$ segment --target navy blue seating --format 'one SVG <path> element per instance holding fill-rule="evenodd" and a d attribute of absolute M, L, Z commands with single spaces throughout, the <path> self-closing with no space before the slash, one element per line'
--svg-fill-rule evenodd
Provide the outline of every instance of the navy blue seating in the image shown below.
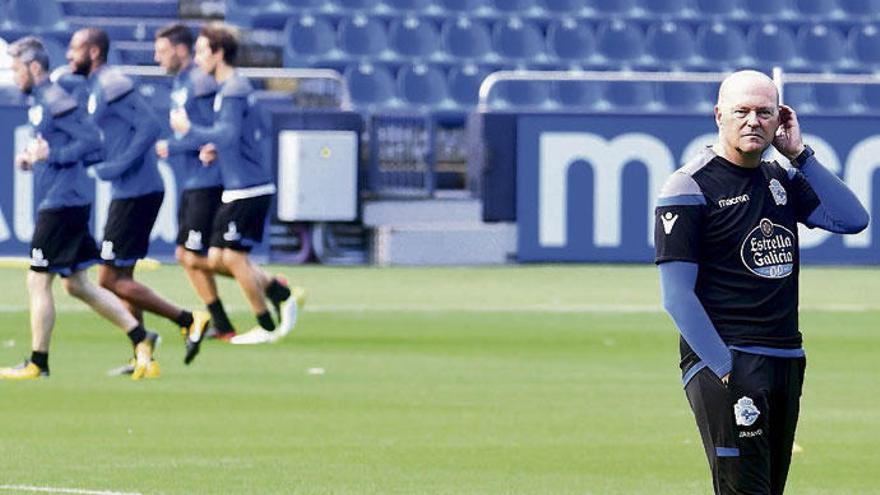
<path fill-rule="evenodd" d="M 814 17 L 818 19 L 829 20 L 836 17 L 838 12 L 837 5 L 835 0 L 793 0 L 793 6 L 798 16 L 805 16 Z"/>
<path fill-rule="evenodd" d="M 498 21 L 495 25 L 493 31 L 493 43 L 496 53 L 509 60 L 521 60 L 533 63 L 537 57 L 543 54 L 544 40 L 540 30 L 533 24 L 518 17 L 511 17 L 505 20 Z"/>
<path fill-rule="evenodd" d="M 284 37 L 286 41 L 284 57 L 286 66 L 302 65 L 302 61 L 307 63 L 323 58 L 328 58 L 336 49 L 336 32 L 333 26 L 326 18 L 318 17 L 308 14 L 297 17 L 292 17 L 287 21 L 284 31 Z"/>
<path fill-rule="evenodd" d="M 740 8 L 739 0 L 693 0 L 695 8 L 699 17 L 713 16 L 726 17 L 734 17 L 739 16 L 742 12 Z"/>
<path fill-rule="evenodd" d="M 342 9 L 359 10 L 367 10 L 372 9 L 379 5 L 379 0 L 332 0 L 338 7 Z"/>
<path fill-rule="evenodd" d="M 624 66 L 628 66 L 639 61 L 645 51 L 644 42 L 644 36 L 639 26 L 625 21 L 613 20 L 599 26 L 597 35 L 599 52 L 608 59 Z"/>
<path fill-rule="evenodd" d="M 431 20 L 412 16 L 393 20 L 389 27 L 389 35 L 390 47 L 399 55 L 407 57 L 415 57 L 428 58 L 440 52 L 440 41 L 438 29 Z"/>
<path fill-rule="evenodd" d="M 560 106 L 564 108 L 573 108 L 597 110 L 608 106 L 604 99 L 605 88 L 607 83 L 596 81 L 560 81 L 555 83 L 553 90 L 553 99 Z"/>
<path fill-rule="evenodd" d="M 826 69 L 843 66 L 847 55 L 846 42 L 842 33 L 837 29 L 831 26 L 823 24 L 818 24 L 810 26 L 803 26 L 798 33 L 797 41 L 798 51 L 801 57 L 807 61 L 808 66 Z"/>
<path fill-rule="evenodd" d="M 601 15 L 611 15 L 618 16 L 624 14 L 628 14 L 633 12 L 636 6 L 636 0 L 592 0 L 593 8 Z"/>
<path fill-rule="evenodd" d="M 813 97 L 813 86 L 804 84 L 786 84 L 784 92 L 784 103 L 794 108 L 797 113 L 803 115 L 807 115 L 817 112 L 817 107 Z"/>
<path fill-rule="evenodd" d="M 442 8 L 449 11 L 473 14 L 477 11 L 485 9 L 488 5 L 487 0 L 435 0 Z"/>
<path fill-rule="evenodd" d="M 43 37 L 41 39 L 49 57 L 50 68 L 53 69 L 67 64 L 66 55 L 67 47 L 51 37 Z"/>
<path fill-rule="evenodd" d="M 787 0 L 741 0 L 743 8 L 749 18 L 762 17 L 777 19 L 792 15 L 789 9 Z"/>
<path fill-rule="evenodd" d="M 10 0 L 7 5 L 7 18 L 10 23 L 18 27 L 26 28 L 32 31 L 43 31 L 50 30 L 65 29 L 62 17 L 62 13 L 58 4 L 53 0 L 33 1 L 35 0 Z"/>
<path fill-rule="evenodd" d="M 291 9 L 306 9 L 317 8 L 324 4 L 323 0 L 279 0 L 281 4 Z"/>
<path fill-rule="evenodd" d="M 708 85 L 701 83 L 679 82 L 664 82 L 657 85 L 660 103 L 669 110 L 688 112 L 686 111 L 703 112 L 707 112 L 713 105 L 714 96 L 710 91 Z"/>
<path fill-rule="evenodd" d="M 712 66 L 726 70 L 744 65 L 747 55 L 747 43 L 744 35 L 738 27 L 724 23 L 718 22 L 700 26 L 697 31 L 696 42 L 698 54 L 706 61 L 707 66 Z"/>
<path fill-rule="evenodd" d="M 447 90 L 446 77 L 440 69 L 423 64 L 403 67 L 399 72 L 397 82 L 400 96 L 407 103 L 422 106 L 438 106 L 447 100 Z"/>
<path fill-rule="evenodd" d="M 552 102 L 550 95 L 550 84 L 546 82 L 536 81 L 506 81 L 497 83 L 489 99 L 493 106 L 502 105 L 537 108 L 550 106 Z"/>
<path fill-rule="evenodd" d="M 664 22 L 650 26 L 647 33 L 646 42 L 649 54 L 666 68 L 677 68 L 682 67 L 691 62 L 695 54 L 695 42 L 694 35 L 686 25 L 670 22 Z"/>
<path fill-rule="evenodd" d="M 345 69 L 344 77 L 348 85 L 352 100 L 355 104 L 365 106 L 386 106 L 395 103 L 395 81 L 389 70 L 384 66 L 365 63 Z"/>
<path fill-rule="evenodd" d="M 608 102 L 614 107 L 618 109 L 629 110 L 657 110 L 655 88 L 653 83 L 640 81 L 626 81 L 624 82 L 616 82 L 608 84 L 606 88 L 605 95 Z"/>
<path fill-rule="evenodd" d="M 463 107 L 470 107 L 474 105 L 478 102 L 479 88 L 487 72 L 472 64 L 466 64 L 459 66 L 453 66 L 450 70 L 447 79 L 448 93 L 454 103 Z"/>
<path fill-rule="evenodd" d="M 490 5 L 496 9 L 500 13 L 504 15 L 514 15 L 518 13 L 521 14 L 535 7 L 536 5 L 535 0 L 491 0 Z"/>
<path fill-rule="evenodd" d="M 587 0 L 539 0 L 538 5 L 547 11 L 554 14 L 564 14 L 577 15 L 584 9 L 587 4 Z"/>
<path fill-rule="evenodd" d="M 860 86 L 845 84 L 814 84 L 813 91 L 814 100 L 818 109 L 823 112 L 834 112 L 857 113 L 864 110 L 864 106 L 862 102 L 862 94 Z"/>
<path fill-rule="evenodd" d="M 749 52 L 759 66 L 763 68 L 774 66 L 792 67 L 797 65 L 795 58 L 797 54 L 794 37 L 787 27 L 771 23 L 753 25 L 748 32 Z"/>
<path fill-rule="evenodd" d="M 876 19 L 880 11 L 880 0 L 836 0 L 839 6 L 845 14 L 853 18 L 858 19 L 871 18 Z"/>
<path fill-rule="evenodd" d="M 366 57 L 377 57 L 385 51 L 388 45 L 387 35 L 384 24 L 380 19 L 359 14 L 352 17 L 346 17 L 341 20 L 337 29 L 338 41 L 338 47 L 348 55 Z"/>
<path fill-rule="evenodd" d="M 441 36 L 446 53 L 453 57 L 461 59 L 481 60 L 489 56 L 492 52 L 492 42 L 489 30 L 484 23 L 478 20 L 462 16 L 454 19 L 449 19 L 443 24 Z"/>
<path fill-rule="evenodd" d="M 875 113 L 880 113 L 880 85 L 865 85 L 861 88 L 862 96 L 862 103 L 864 104 L 865 110 Z"/>
<path fill-rule="evenodd" d="M 690 16 L 692 13 L 689 0 L 640 0 L 640 7 L 654 17 L 675 16 Z"/>
<path fill-rule="evenodd" d="M 552 22 L 547 29 L 547 39 L 548 51 L 559 60 L 574 65 L 586 65 L 594 55 L 596 48 L 596 42 L 593 30 L 587 22 L 580 22 L 570 17 L 566 17 L 560 20 Z"/>
<path fill-rule="evenodd" d="M 431 8 L 435 3 L 430 0 L 385 0 L 385 2 L 389 7 L 399 11 L 411 11 L 415 12 L 424 11 Z"/>
<path fill-rule="evenodd" d="M 871 24 L 853 28 L 850 33 L 848 39 L 850 50 L 856 61 L 867 68 L 874 68 L 880 66 L 880 29 L 877 25 Z"/>

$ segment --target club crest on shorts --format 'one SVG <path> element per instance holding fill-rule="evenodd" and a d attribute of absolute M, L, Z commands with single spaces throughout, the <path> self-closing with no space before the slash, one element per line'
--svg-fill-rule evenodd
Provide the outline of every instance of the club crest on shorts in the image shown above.
<path fill-rule="evenodd" d="M 753 400 L 746 396 L 742 396 L 734 406 L 734 412 L 737 426 L 752 426 L 757 420 L 761 413 L 755 405 Z"/>
<path fill-rule="evenodd" d="M 30 263 L 32 267 L 47 267 L 49 264 L 49 260 L 45 259 L 42 249 L 34 248 L 31 254 L 31 263 Z"/>
<path fill-rule="evenodd" d="M 199 251 L 203 249 L 202 232 L 195 230 L 189 230 L 187 239 L 185 243 L 185 247 L 190 250 Z"/>
<path fill-rule="evenodd" d="M 237 232 L 237 227 L 236 222 L 232 221 L 228 223 L 228 229 L 223 235 L 224 240 L 231 242 L 237 241 L 241 239 L 241 234 Z"/>
<path fill-rule="evenodd" d="M 787 204 L 787 194 L 785 189 L 782 185 L 778 180 L 774 178 L 769 182 L 769 188 L 773 197 L 775 203 L 779 206 L 783 206 Z"/>
<path fill-rule="evenodd" d="M 102 242 L 101 251 L 100 255 L 102 259 L 107 261 L 114 260 L 116 257 L 114 250 L 114 242 L 106 240 Z"/>
<path fill-rule="evenodd" d="M 38 127 L 42 123 L 43 119 L 44 113 L 42 105 L 34 105 L 29 109 L 28 113 L 29 121 L 33 127 Z"/>

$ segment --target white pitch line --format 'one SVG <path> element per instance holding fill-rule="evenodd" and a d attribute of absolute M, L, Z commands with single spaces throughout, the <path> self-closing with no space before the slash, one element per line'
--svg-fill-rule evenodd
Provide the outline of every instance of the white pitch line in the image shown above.
<path fill-rule="evenodd" d="M 71 488 L 44 487 L 40 486 L 21 485 L 0 485 L 0 490 L 10 490 L 30 492 L 50 493 L 57 494 L 92 495 L 142 495 L 141 493 L 135 492 L 99 491 L 101 490 L 90 490 Z"/>

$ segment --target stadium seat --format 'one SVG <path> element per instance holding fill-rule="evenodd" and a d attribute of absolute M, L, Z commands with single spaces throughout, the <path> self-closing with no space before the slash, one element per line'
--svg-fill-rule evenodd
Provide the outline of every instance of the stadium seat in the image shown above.
<path fill-rule="evenodd" d="M 609 83 L 606 87 L 605 96 L 613 108 L 625 110 L 649 110 L 656 109 L 655 89 L 653 84 L 649 82 L 637 81 L 624 81 L 620 82 Z"/>
<path fill-rule="evenodd" d="M 44 46 L 49 57 L 50 68 L 53 69 L 67 64 L 66 55 L 67 48 L 55 39 L 48 37 L 43 37 L 42 40 Z"/>
<path fill-rule="evenodd" d="M 793 35 L 787 27 L 772 23 L 753 25 L 748 34 L 749 52 L 755 61 L 764 68 L 777 65 L 787 67 L 795 65 L 797 52 Z"/>
<path fill-rule="evenodd" d="M 355 56 L 370 56 L 375 57 L 381 54 L 387 47 L 387 36 L 383 22 L 377 18 L 359 14 L 352 17 L 342 19 L 337 30 L 338 40 L 338 45 L 345 53 Z"/>
<path fill-rule="evenodd" d="M 550 94 L 550 83 L 542 81 L 504 81 L 496 85 L 490 100 L 491 104 L 500 103 L 514 107 L 534 108 L 547 106 L 551 103 Z"/>
<path fill-rule="evenodd" d="M 436 26 L 429 19 L 412 16 L 393 20 L 389 28 L 389 40 L 391 48 L 401 56 L 410 57 L 429 57 L 437 53 L 440 48 L 439 34 Z"/>
<path fill-rule="evenodd" d="M 848 38 L 851 53 L 859 64 L 866 66 L 868 68 L 880 66 L 880 28 L 874 24 L 854 27 L 851 31 Z"/>
<path fill-rule="evenodd" d="M 793 7 L 798 16 L 806 16 L 815 17 L 826 21 L 837 16 L 838 10 L 837 5 L 835 0 L 793 0 Z"/>
<path fill-rule="evenodd" d="M 874 113 L 880 113 L 880 85 L 871 84 L 865 85 L 861 88 L 862 92 L 862 101 L 865 105 L 865 109 Z"/>
<path fill-rule="evenodd" d="M 455 104 L 465 107 L 471 107 L 477 104 L 478 100 L 480 86 L 487 73 L 476 66 L 471 64 L 453 66 L 450 70 L 447 79 L 448 93 Z"/>
<path fill-rule="evenodd" d="M 486 8 L 488 4 L 488 0 L 433 0 L 440 5 L 439 6 L 448 11 L 473 14 L 476 11 Z"/>
<path fill-rule="evenodd" d="M 595 110 L 608 105 L 604 100 L 604 93 L 607 83 L 598 81 L 559 81 L 554 84 L 552 96 L 555 102 L 560 106 L 564 108 L 574 108 Z"/>
<path fill-rule="evenodd" d="M 880 13 L 880 0 L 837 0 L 838 5 L 846 15 L 855 19 L 877 19 L 878 13 Z"/>
<path fill-rule="evenodd" d="M 332 0 L 340 9 L 357 10 L 366 10 L 373 9 L 379 5 L 379 0 Z"/>
<path fill-rule="evenodd" d="M 518 17 L 511 17 L 505 20 L 498 21 L 493 30 L 493 44 L 496 52 L 503 57 L 510 60 L 527 60 L 533 63 L 535 58 L 543 54 L 544 39 L 539 28 L 533 24 Z"/>
<path fill-rule="evenodd" d="M 640 7 L 654 17 L 672 16 L 677 17 L 688 16 L 692 15 L 689 0 L 639 0 Z"/>
<path fill-rule="evenodd" d="M 549 52 L 560 60 L 575 64 L 586 64 L 596 51 L 596 41 L 592 28 L 585 22 L 580 22 L 570 17 L 566 17 L 560 20 L 552 22 L 547 29 L 547 42 Z"/>
<path fill-rule="evenodd" d="M 619 15 L 632 13 L 636 6 L 636 0 L 593 0 L 592 5 L 596 12 L 600 15 L 619 16 Z"/>
<path fill-rule="evenodd" d="M 490 5 L 502 15 L 512 15 L 519 14 L 521 15 L 536 6 L 535 0 L 491 0 Z"/>
<path fill-rule="evenodd" d="M 466 59 L 482 59 L 492 54 L 492 42 L 489 30 L 483 22 L 467 17 L 461 16 L 454 19 L 449 19 L 443 24 L 441 36 L 444 48 L 448 54 L 454 57 Z"/>
<path fill-rule="evenodd" d="M 859 86 L 848 84 L 813 84 L 813 96 L 817 107 L 823 113 L 831 112 L 838 113 L 858 113 L 864 109 L 861 90 Z"/>
<path fill-rule="evenodd" d="M 635 62 L 644 54 L 644 36 L 640 27 L 634 24 L 619 20 L 614 20 L 600 25 L 597 33 L 598 43 L 597 43 L 600 54 L 611 60 L 622 63 L 630 63 Z"/>
<path fill-rule="evenodd" d="M 287 7 L 291 10 L 296 9 L 311 9 L 320 7 L 320 6 L 325 3 L 321 0 L 280 0 L 281 4 Z"/>
<path fill-rule="evenodd" d="M 669 110 L 688 112 L 704 113 L 713 106 L 714 95 L 710 91 L 708 85 L 704 83 L 678 82 L 666 82 L 656 84 L 661 104 Z"/>
<path fill-rule="evenodd" d="M 818 110 L 813 98 L 812 86 L 805 84 L 786 84 L 784 91 L 784 103 L 795 109 L 798 114 L 805 115 L 813 114 Z"/>
<path fill-rule="evenodd" d="M 783 17 L 791 16 L 791 12 L 788 7 L 788 0 L 741 0 L 743 9 L 749 18 L 753 18 L 757 16 L 777 20 Z"/>
<path fill-rule="evenodd" d="M 289 18 L 284 29 L 284 38 L 286 42 L 285 51 L 285 66 L 298 66 L 297 59 L 303 57 L 307 59 L 325 56 L 334 51 L 336 33 L 333 27 L 327 19 L 313 16 L 308 13 L 301 16 Z"/>
<path fill-rule="evenodd" d="M 416 65 L 403 67 L 399 72 L 397 82 L 400 95 L 406 103 L 424 106 L 438 106 L 447 99 L 447 91 L 446 78 L 441 69 L 423 64 L 414 64 Z"/>
<path fill-rule="evenodd" d="M 395 84 L 394 79 L 388 69 L 382 66 L 366 63 L 346 69 L 344 76 L 349 88 L 352 100 L 358 106 L 374 105 L 387 105 L 393 103 L 395 99 Z"/>
<path fill-rule="evenodd" d="M 740 8 L 739 0 L 693 0 L 698 16 L 703 17 L 709 16 L 726 17 L 738 17 L 742 12 Z"/>
<path fill-rule="evenodd" d="M 30 30 L 39 31 L 49 30 L 63 28 L 63 19 L 61 9 L 55 0 L 43 0 L 39 1 L 29 0 L 10 0 L 6 5 L 8 21 L 15 27 L 26 28 Z"/>
<path fill-rule="evenodd" d="M 385 4 L 391 8 L 400 11 L 410 11 L 419 12 L 427 10 L 433 6 L 433 2 L 430 0 L 385 0 Z"/>
<path fill-rule="evenodd" d="M 587 0 L 540 0 L 537 4 L 548 12 L 554 14 L 563 14 L 576 15 L 580 13 L 587 4 Z"/>
<path fill-rule="evenodd" d="M 803 26 L 798 33 L 797 46 L 800 57 L 807 61 L 810 67 L 820 66 L 822 68 L 828 68 L 843 65 L 847 54 L 846 43 L 843 35 L 837 28 L 824 24 L 817 24 L 810 26 Z"/>
<path fill-rule="evenodd" d="M 676 68 L 685 65 L 694 57 L 695 40 L 693 34 L 686 25 L 672 22 L 664 22 L 650 26 L 647 33 L 646 42 L 649 54 L 666 67 Z"/>
<path fill-rule="evenodd" d="M 697 31 L 696 42 L 698 54 L 706 61 L 707 67 L 722 69 L 734 68 L 743 65 L 747 52 L 745 37 L 738 27 L 726 23 L 717 22 L 700 26 Z"/>

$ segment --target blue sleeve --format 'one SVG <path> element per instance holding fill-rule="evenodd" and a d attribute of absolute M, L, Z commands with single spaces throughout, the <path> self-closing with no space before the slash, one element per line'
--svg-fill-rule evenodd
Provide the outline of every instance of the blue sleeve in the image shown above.
<path fill-rule="evenodd" d="M 798 170 L 814 192 L 819 201 L 818 205 L 809 215 L 804 223 L 810 227 L 818 227 L 835 233 L 850 234 L 858 233 L 866 228 L 870 220 L 869 214 L 852 191 L 836 176 L 819 163 L 816 157 L 812 157 Z"/>
<path fill-rule="evenodd" d="M 75 113 L 54 120 L 54 126 L 70 136 L 70 140 L 64 145 L 52 147 L 49 152 L 48 163 L 54 166 L 68 167 L 81 161 L 89 153 L 101 148 L 100 132 L 94 124 L 87 119 L 81 118 Z"/>
<path fill-rule="evenodd" d="M 215 115 L 214 124 L 210 127 L 193 124 L 186 135 L 178 139 L 181 146 L 195 146 L 196 149 L 204 144 L 212 143 L 219 147 L 229 146 L 237 142 L 240 137 L 247 103 L 245 98 L 226 98 L 222 103 L 220 112 Z"/>
<path fill-rule="evenodd" d="M 124 151 L 116 156 L 94 165 L 96 174 L 103 180 L 112 180 L 120 176 L 134 164 L 138 158 L 142 157 L 151 149 L 161 132 L 161 128 L 157 118 L 144 101 L 136 92 L 132 91 L 122 98 L 110 104 L 108 111 L 114 111 L 119 117 L 127 122 L 134 129 L 134 133 L 128 141 L 128 145 Z"/>
<path fill-rule="evenodd" d="M 200 147 L 207 143 L 198 143 L 196 140 L 178 139 L 173 138 L 168 140 L 169 154 L 176 154 L 191 151 L 197 151 Z M 212 93 L 205 96 L 197 98 L 195 104 L 200 115 L 200 122 L 211 122 L 213 119 L 213 106 L 214 94 Z"/>
<path fill-rule="evenodd" d="M 672 261 L 659 265 L 663 306 L 672 318 L 683 338 L 703 362 L 720 378 L 730 373 L 732 366 L 731 353 L 720 337 L 694 290 L 698 272 L 698 265 L 691 262 Z"/>

